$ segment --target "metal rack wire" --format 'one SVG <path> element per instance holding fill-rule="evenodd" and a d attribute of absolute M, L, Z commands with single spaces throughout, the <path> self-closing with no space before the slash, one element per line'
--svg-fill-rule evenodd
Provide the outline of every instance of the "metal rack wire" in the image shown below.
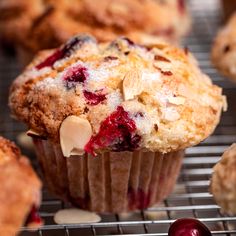
<path fill-rule="evenodd" d="M 106 215 L 101 215 L 102 219 L 101 223 L 69 225 L 56 225 L 53 221 L 53 216 L 56 211 L 67 206 L 44 190 L 43 195 L 43 202 L 40 211 L 41 215 L 45 221 L 45 225 L 36 232 L 31 232 L 22 227 L 21 236 L 52 236 L 99 235 L 150 235 L 162 236 L 166 235 L 171 222 L 180 217 L 194 217 L 198 218 L 206 224 L 212 231 L 213 235 L 224 235 L 231 236 L 236 235 L 236 217 L 232 217 L 221 214 L 220 209 L 214 202 L 212 196 L 208 191 L 209 185 L 209 179 L 211 175 L 213 165 L 219 160 L 222 153 L 230 144 L 236 140 L 236 104 L 233 103 L 236 99 L 236 86 L 223 78 L 212 68 L 208 57 L 213 36 L 214 36 L 220 23 L 220 14 L 218 1 L 214 0 L 190 0 L 190 8 L 194 17 L 193 26 L 193 31 L 184 44 L 193 52 L 199 61 L 201 67 L 213 80 L 217 84 L 224 88 L 224 92 L 228 97 L 229 105 L 229 109 L 223 116 L 220 124 L 213 135 L 198 146 L 188 149 L 182 170 L 174 193 L 165 201 L 162 204 L 143 211 L 130 214 L 124 214 L 116 215 L 112 214 Z M 17 136 L 25 127 L 12 119 L 11 120 L 7 106 L 8 89 L 12 80 L 19 72 L 19 67 L 14 56 L 4 55 L 0 51 L 0 102 L 1 106 L 0 123 L 0 134 L 15 141 Z"/>

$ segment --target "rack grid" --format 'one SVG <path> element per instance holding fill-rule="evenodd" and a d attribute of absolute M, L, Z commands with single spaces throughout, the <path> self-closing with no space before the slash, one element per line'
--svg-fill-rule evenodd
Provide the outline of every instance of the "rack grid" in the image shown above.
<path fill-rule="evenodd" d="M 168 229 L 170 225 L 175 219 L 183 217 L 196 217 L 206 224 L 211 230 L 214 235 L 219 235 L 236 236 L 236 217 L 227 216 L 222 214 L 219 207 L 215 203 L 209 191 L 209 182 L 214 164 L 219 160 L 222 153 L 228 146 L 236 140 L 236 102 L 236 86 L 218 74 L 209 61 L 209 52 L 213 38 L 221 22 L 221 15 L 219 1 L 215 0 L 189 0 L 190 8 L 193 18 L 193 30 L 182 46 L 188 46 L 190 51 L 194 53 L 198 60 L 202 70 L 210 76 L 214 82 L 224 88 L 224 93 L 228 98 L 229 107 L 228 111 L 224 113 L 220 124 L 212 136 L 197 146 L 187 149 L 186 156 L 179 179 L 174 192 L 160 205 L 145 210 L 140 212 L 126 213 L 117 215 L 113 214 L 101 215 L 102 221 L 98 223 L 69 225 L 56 225 L 53 221 L 53 215 L 59 209 L 68 207 L 68 206 L 48 193 L 46 189 L 43 190 L 43 201 L 40 209 L 40 213 L 46 224 L 38 230 L 34 232 L 29 231 L 25 228 L 21 229 L 20 236 L 64 236 L 87 235 L 137 235 L 162 236 L 167 235 Z M 9 86 L 14 78 L 20 73 L 20 68 L 14 55 L 5 54 L 0 51 L 0 102 L 1 106 L 0 123 L 0 134 L 12 140 L 17 141 L 17 136 L 26 129 L 23 125 L 11 119 L 9 113 L 7 102 Z M 37 168 L 34 155 L 27 150 L 22 151 L 31 156 L 33 164 Z"/>

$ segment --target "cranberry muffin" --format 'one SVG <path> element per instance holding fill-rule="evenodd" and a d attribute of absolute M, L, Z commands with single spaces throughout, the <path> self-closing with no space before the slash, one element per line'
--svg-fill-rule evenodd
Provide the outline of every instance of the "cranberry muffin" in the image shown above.
<path fill-rule="evenodd" d="M 220 161 L 215 165 L 213 169 L 213 173 L 211 181 L 211 191 L 217 204 L 219 204 L 224 212 L 229 214 L 232 215 L 236 215 L 236 144 L 232 144 L 223 154 L 223 155 Z"/>
<path fill-rule="evenodd" d="M 184 149 L 197 144 L 211 134 L 218 123 L 224 101 L 220 88 L 212 84 L 211 80 L 200 71 L 195 60 L 191 54 L 162 42 L 147 46 L 139 46 L 127 38 L 119 38 L 109 43 L 97 43 L 93 37 L 82 35 L 73 38 L 56 50 L 41 52 L 18 78 L 14 82 L 11 89 L 9 102 L 13 115 L 28 125 L 30 129 L 29 134 L 33 135 L 37 151 L 49 188 L 63 198 L 70 201 L 77 206 L 99 212 L 119 212 L 145 208 L 164 199 L 171 191 L 174 185 L 180 169 Z"/>
<path fill-rule="evenodd" d="M 226 25 L 218 32 L 214 41 L 212 48 L 211 56 L 212 62 L 219 71 L 225 76 L 235 82 L 236 80 L 236 46 L 235 42 L 236 32 L 236 14 L 233 14 Z"/>
<path fill-rule="evenodd" d="M 0 138 L 0 180 L 1 184 L 0 201 L 0 234 L 3 236 L 15 236 L 20 227 L 24 224 L 31 228 L 39 227 L 42 223 L 42 221 L 36 211 L 40 203 L 40 197 L 41 183 L 31 167 L 29 161 L 25 157 L 21 155 L 20 150 L 11 142 L 1 137 Z"/>
<path fill-rule="evenodd" d="M 101 0 L 98 7 L 93 0 L 43 0 L 35 0 L 33 3 L 27 0 L 1 0 L 0 5 L 0 33 L 6 41 L 15 42 L 18 51 L 23 59 L 27 60 L 39 50 L 44 49 L 55 48 L 77 33 L 87 33 L 92 34 L 100 41 L 107 41 L 115 39 L 118 36 L 127 36 L 137 42 L 145 42 L 155 40 L 156 36 L 160 36 L 166 39 L 176 42 L 189 31 L 190 19 L 184 0 L 146 0 L 142 1 L 136 0 Z"/>

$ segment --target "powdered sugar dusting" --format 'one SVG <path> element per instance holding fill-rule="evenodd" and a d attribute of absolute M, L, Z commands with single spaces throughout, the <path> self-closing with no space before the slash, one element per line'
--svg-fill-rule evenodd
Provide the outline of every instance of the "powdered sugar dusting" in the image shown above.
<path fill-rule="evenodd" d="M 66 89 L 61 78 L 62 77 L 62 73 L 59 73 L 57 77 L 56 78 L 48 77 L 43 80 L 38 82 L 35 86 L 35 87 L 40 89 L 44 91 L 47 90 L 54 89 L 63 90 L 65 91 Z"/>
<path fill-rule="evenodd" d="M 121 94 L 119 91 L 120 90 L 117 90 L 113 92 L 108 94 L 107 97 L 107 104 L 109 108 L 109 109 L 114 110 L 115 110 L 117 106 L 121 104 L 122 99 Z"/>
<path fill-rule="evenodd" d="M 163 119 L 169 121 L 175 121 L 180 118 L 180 115 L 174 107 L 167 107 L 167 108 L 162 111 L 164 111 L 163 115 Z"/>
<path fill-rule="evenodd" d="M 147 83 L 151 84 L 153 81 L 157 81 L 161 82 L 161 77 L 159 72 L 151 72 L 145 71 L 143 72 L 142 73 L 142 80 Z"/>

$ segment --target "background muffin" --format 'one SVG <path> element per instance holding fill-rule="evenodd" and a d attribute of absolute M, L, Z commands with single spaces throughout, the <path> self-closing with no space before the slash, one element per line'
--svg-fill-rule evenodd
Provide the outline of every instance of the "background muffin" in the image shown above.
<path fill-rule="evenodd" d="M 227 77 L 233 80 L 234 81 L 236 81 L 236 46 L 235 42 L 236 32 L 236 14 L 233 14 L 227 24 L 219 31 L 214 41 L 213 48 L 212 46 L 211 58 L 213 63 L 220 72 Z"/>
<path fill-rule="evenodd" d="M 0 137 L 0 180 L 1 184 L 0 201 L 0 229 L 1 235 L 15 236 L 20 227 L 25 224 L 32 228 L 39 227 L 42 223 L 42 222 L 36 211 L 40 203 L 40 195 L 41 183 L 31 167 L 28 160 L 22 156 L 19 149 L 12 143 L 4 138 Z"/>
<path fill-rule="evenodd" d="M 146 47 L 137 45 L 127 38 L 120 38 L 108 44 L 99 44 L 92 38 L 88 36 L 78 36 L 73 38 L 60 48 L 56 50 L 43 52 L 29 65 L 23 74 L 16 79 L 11 88 L 10 104 L 13 114 L 26 123 L 34 133 L 37 150 L 49 186 L 53 191 L 81 207 L 97 211 L 110 211 L 119 212 L 137 208 L 141 209 L 161 200 L 166 197 L 171 190 L 177 177 L 183 154 L 182 150 L 190 146 L 195 145 L 210 135 L 219 121 L 224 99 L 221 93 L 221 89 L 213 85 L 209 78 L 200 71 L 192 55 L 165 43 L 160 43 Z M 128 199 L 132 199 L 133 206 L 128 203 Z M 92 155 L 98 156 L 93 159 Z"/>
<path fill-rule="evenodd" d="M 166 0 L 162 1 L 150 0 L 141 1 L 135 0 L 105 0 L 99 1 L 99 7 L 95 4 L 93 0 L 72 0 L 74 1 L 62 0 L 58 1 L 54 0 L 35 0 L 33 4 L 26 0 L 2 0 L 0 4 L 0 13 L 4 12 L 4 16 L 0 18 L 0 33 L 5 41 L 14 42 L 20 54 L 27 60 L 39 50 L 44 49 L 55 48 L 77 33 L 89 33 L 94 35 L 100 41 L 107 41 L 112 40 L 121 35 L 125 35 L 137 42 L 145 42 L 155 40 L 155 36 L 160 36 L 172 41 L 177 41 L 189 31 L 190 19 L 185 4 L 184 0 Z"/>
<path fill-rule="evenodd" d="M 217 204 L 221 206 L 223 211 L 229 214 L 234 215 L 236 214 L 236 184 L 235 186 L 236 180 L 236 144 L 233 144 L 225 151 L 220 161 L 214 166 L 213 173 L 211 181 L 211 191 Z"/>
<path fill-rule="evenodd" d="M 236 8 L 236 1 L 234 0 L 221 0 L 222 5 L 223 9 L 223 12 L 225 20 L 229 19 L 231 15 L 235 12 Z"/>

